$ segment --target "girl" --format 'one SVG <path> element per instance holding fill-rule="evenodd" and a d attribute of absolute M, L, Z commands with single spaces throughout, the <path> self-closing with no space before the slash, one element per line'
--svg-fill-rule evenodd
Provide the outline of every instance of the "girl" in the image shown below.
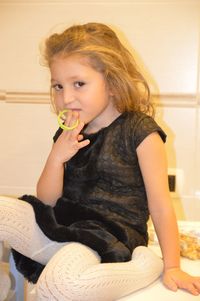
<path fill-rule="evenodd" d="M 19 200 L 5 198 L 0 201 L 0 239 L 8 240 L 14 249 L 13 253 L 18 268 L 30 281 L 37 282 L 37 300 L 49 300 L 104 301 L 115 300 L 151 283 L 163 273 L 163 283 L 170 289 L 175 291 L 180 287 L 197 296 L 200 291 L 200 278 L 191 276 L 182 271 L 180 266 L 178 230 L 168 191 L 167 169 L 164 145 L 166 135 L 153 119 L 153 110 L 150 100 L 149 87 L 139 72 L 131 55 L 121 43 L 114 32 L 106 25 L 95 23 L 89 23 L 84 25 L 72 26 L 60 34 L 54 34 L 46 40 L 44 57 L 51 73 L 51 87 L 56 112 L 69 110 L 63 125 L 73 129 L 66 131 L 60 128 L 55 134 L 53 146 L 37 185 L 37 198 L 25 195 Z M 163 256 L 163 261 L 147 248 L 148 239 L 147 224 L 150 212 L 159 240 Z M 73 128 L 78 121 L 77 127 Z"/>

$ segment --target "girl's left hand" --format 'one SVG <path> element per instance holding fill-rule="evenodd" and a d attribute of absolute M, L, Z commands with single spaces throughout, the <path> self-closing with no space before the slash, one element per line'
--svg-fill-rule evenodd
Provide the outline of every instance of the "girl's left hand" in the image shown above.
<path fill-rule="evenodd" d="M 173 268 L 165 271 L 164 270 L 163 278 L 163 282 L 166 287 L 173 291 L 177 291 L 179 288 L 187 291 L 196 296 L 200 294 L 200 277 L 195 277 L 190 275 L 178 268 Z"/>

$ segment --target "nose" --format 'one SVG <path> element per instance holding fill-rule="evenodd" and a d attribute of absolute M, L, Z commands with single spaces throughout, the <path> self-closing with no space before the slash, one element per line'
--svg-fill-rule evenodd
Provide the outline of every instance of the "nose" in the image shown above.
<path fill-rule="evenodd" d="M 73 92 L 68 90 L 64 90 L 63 97 L 63 101 L 65 105 L 67 105 L 71 103 L 75 100 L 75 96 Z"/>

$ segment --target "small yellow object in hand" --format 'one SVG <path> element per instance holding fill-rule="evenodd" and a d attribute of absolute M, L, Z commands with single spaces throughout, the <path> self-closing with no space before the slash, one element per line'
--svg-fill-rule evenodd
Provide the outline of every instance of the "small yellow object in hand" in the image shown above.
<path fill-rule="evenodd" d="M 78 125 L 79 124 L 79 120 L 77 119 L 74 125 L 70 126 L 65 126 L 67 125 L 63 124 L 64 116 L 65 116 L 64 114 L 70 110 L 65 109 L 65 110 L 59 112 L 57 119 L 58 119 L 58 123 L 60 127 L 61 128 L 66 131 L 69 131 L 75 129 Z"/>

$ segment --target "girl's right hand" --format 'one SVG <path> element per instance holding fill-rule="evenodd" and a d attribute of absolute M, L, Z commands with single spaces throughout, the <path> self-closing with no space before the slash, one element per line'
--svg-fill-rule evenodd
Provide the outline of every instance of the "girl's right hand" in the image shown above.
<path fill-rule="evenodd" d="M 59 164 L 63 164 L 72 158 L 79 150 L 80 149 L 86 146 L 90 143 L 90 139 L 83 140 L 83 135 L 80 134 L 80 133 L 84 126 L 84 123 L 79 120 L 78 126 L 74 129 L 72 130 L 64 130 L 53 145 L 50 155 L 50 158 L 55 161 Z M 75 111 L 69 111 L 67 115 L 67 117 L 64 124 L 69 127 L 74 125 L 79 117 L 79 113 Z"/>
<path fill-rule="evenodd" d="M 163 282 L 165 286 L 169 289 L 173 291 L 177 291 L 179 288 L 182 289 L 183 289 L 196 296 L 198 296 L 200 293 L 200 277 L 191 276 L 191 275 L 183 271 L 179 268 L 170 268 L 172 269 L 167 269 L 163 274 Z"/>

